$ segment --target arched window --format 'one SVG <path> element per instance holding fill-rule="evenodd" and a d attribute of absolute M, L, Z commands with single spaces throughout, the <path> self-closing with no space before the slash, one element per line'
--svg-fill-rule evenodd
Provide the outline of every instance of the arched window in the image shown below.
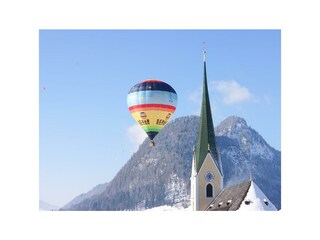
<path fill-rule="evenodd" d="M 211 183 L 208 183 L 206 187 L 206 197 L 209 198 L 213 198 L 213 187 Z"/>

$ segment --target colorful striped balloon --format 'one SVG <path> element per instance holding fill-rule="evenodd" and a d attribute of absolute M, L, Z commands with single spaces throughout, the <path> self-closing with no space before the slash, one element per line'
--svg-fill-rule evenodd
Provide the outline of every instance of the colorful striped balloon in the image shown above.
<path fill-rule="evenodd" d="M 128 108 L 136 122 L 140 125 L 147 134 L 151 140 L 151 145 L 154 146 L 153 139 L 166 124 L 169 121 L 176 109 L 177 101 L 177 95 L 174 89 L 168 84 L 164 82 L 157 80 L 146 80 L 140 83 L 139 83 L 132 87 L 128 94 L 127 99 Z"/>

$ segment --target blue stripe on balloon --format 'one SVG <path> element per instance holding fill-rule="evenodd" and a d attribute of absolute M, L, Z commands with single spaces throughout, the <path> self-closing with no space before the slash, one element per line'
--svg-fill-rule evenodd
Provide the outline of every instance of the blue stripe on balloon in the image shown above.
<path fill-rule="evenodd" d="M 174 106 L 178 105 L 177 104 L 177 94 L 175 93 L 163 91 L 150 90 L 152 91 L 142 91 L 129 93 L 127 97 L 127 101 L 128 107 L 143 104 L 164 104 Z"/>

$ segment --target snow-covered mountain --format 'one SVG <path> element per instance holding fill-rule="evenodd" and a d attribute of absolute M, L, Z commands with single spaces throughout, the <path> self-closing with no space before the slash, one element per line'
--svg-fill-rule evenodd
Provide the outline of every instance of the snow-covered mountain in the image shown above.
<path fill-rule="evenodd" d="M 240 117 L 231 116 L 221 122 L 216 129 L 216 133 L 224 174 L 224 180 L 225 186 L 231 186 L 250 178 L 250 173 L 251 173 L 253 180 L 275 205 L 277 209 L 281 209 L 281 152 L 274 149 L 265 141 L 259 133 L 247 125 L 246 121 Z"/>
<path fill-rule="evenodd" d="M 58 210 L 60 207 L 53 205 L 41 200 L 39 200 L 39 210 L 42 211 L 51 211 Z"/>
<path fill-rule="evenodd" d="M 244 150 L 246 150 L 248 154 L 251 154 L 251 156 L 260 157 L 266 159 L 273 159 L 275 154 L 273 150 L 267 142 L 253 129 L 249 127 L 244 119 L 235 116 L 231 116 L 226 119 L 217 126 L 216 131 L 216 136 L 224 136 L 235 140 L 239 142 L 239 144 L 243 146 Z"/>
<path fill-rule="evenodd" d="M 142 210 L 164 206 L 170 206 L 175 209 L 188 208 L 190 204 L 190 180 L 192 157 L 192 150 L 195 145 L 199 124 L 199 117 L 195 116 L 179 117 L 168 124 L 155 138 L 156 146 L 151 148 L 147 138 L 141 145 L 139 149 L 122 168 L 110 183 L 103 187 L 100 192 L 93 194 L 89 193 L 81 195 L 63 207 L 63 210 Z M 263 138 L 253 129 L 249 127 L 244 119 L 233 116 L 223 121 L 215 130 L 217 137 L 217 144 L 221 158 L 224 175 L 224 185 L 228 186 L 240 183 L 244 180 L 249 179 L 250 171 L 254 181 L 279 210 L 281 206 L 281 177 L 280 173 L 281 159 L 281 153 L 269 146 Z"/>
<path fill-rule="evenodd" d="M 105 191 L 105 190 L 109 183 L 103 183 L 105 184 L 100 184 L 96 186 L 91 190 L 89 192 L 81 194 L 75 198 L 70 202 L 65 205 L 64 208 L 69 208 L 74 205 L 80 203 L 86 199 L 93 197 L 94 195 L 98 195 Z"/>

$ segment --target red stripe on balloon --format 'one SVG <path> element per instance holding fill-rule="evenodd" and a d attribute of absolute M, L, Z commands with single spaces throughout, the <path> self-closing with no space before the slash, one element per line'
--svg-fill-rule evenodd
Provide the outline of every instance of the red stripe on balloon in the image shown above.
<path fill-rule="evenodd" d="M 144 111 L 160 111 L 158 110 L 163 111 L 170 113 L 174 113 L 174 110 L 166 108 L 137 108 L 129 111 L 132 113 Z"/>
<path fill-rule="evenodd" d="M 174 110 L 177 108 L 175 107 L 170 105 L 158 104 L 139 104 L 141 105 L 137 105 L 129 107 L 130 112 L 131 111 L 136 109 L 147 108 L 165 108 L 167 109 Z"/>
<path fill-rule="evenodd" d="M 152 80 L 146 80 L 142 81 L 142 83 L 145 82 L 158 82 L 162 83 L 162 81 L 158 80 L 154 80 L 150 79 Z"/>

